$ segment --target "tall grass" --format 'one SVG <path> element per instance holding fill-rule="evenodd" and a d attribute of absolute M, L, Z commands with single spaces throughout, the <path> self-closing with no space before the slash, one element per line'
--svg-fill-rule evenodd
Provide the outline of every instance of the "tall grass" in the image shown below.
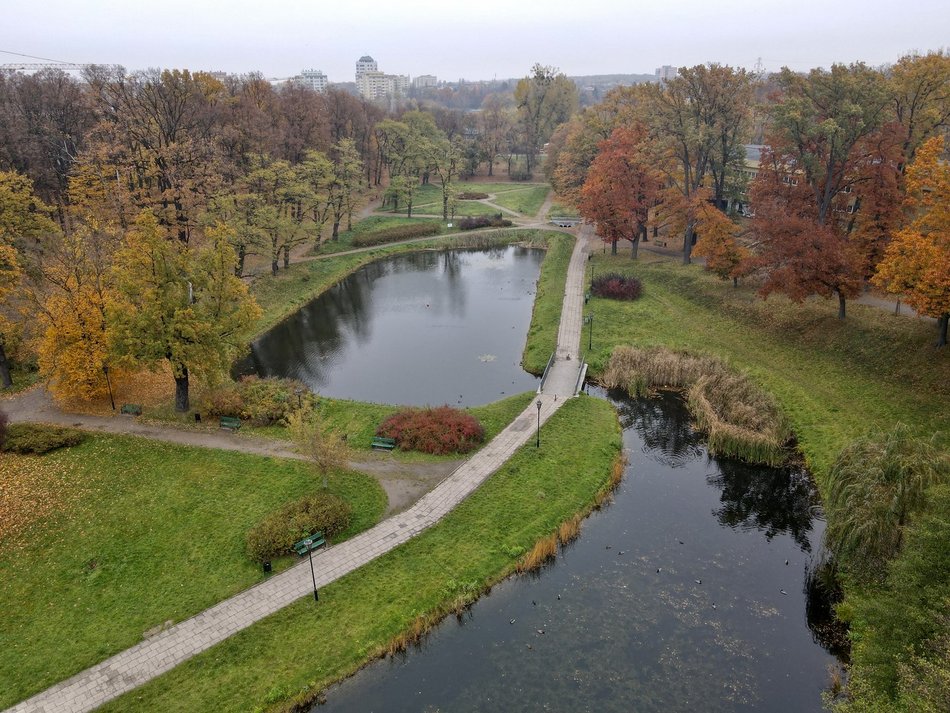
<path fill-rule="evenodd" d="M 657 388 L 681 389 L 686 392 L 688 406 L 700 429 L 706 432 L 710 452 L 720 455 L 737 457 L 748 462 L 779 465 L 787 459 L 791 432 L 785 417 L 774 398 L 755 384 L 747 375 L 735 371 L 722 361 L 714 357 L 660 347 L 640 348 L 619 345 L 613 351 L 600 381 L 609 388 L 623 388 L 632 396 L 644 395 Z"/>

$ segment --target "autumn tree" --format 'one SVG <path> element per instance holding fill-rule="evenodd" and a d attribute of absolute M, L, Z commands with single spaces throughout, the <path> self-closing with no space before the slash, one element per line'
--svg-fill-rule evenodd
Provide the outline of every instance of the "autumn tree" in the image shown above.
<path fill-rule="evenodd" d="M 108 385 L 105 372 L 111 365 L 108 341 L 107 307 L 114 296 L 111 284 L 111 263 L 113 253 L 119 242 L 114 232 L 109 227 L 92 219 L 84 222 L 70 221 L 73 228 L 45 246 L 46 257 L 36 271 L 41 289 L 32 293 L 40 328 L 37 348 L 40 371 L 47 379 L 51 392 L 59 398 L 91 399 L 106 394 Z M 122 380 L 124 373 L 120 366 L 111 370 L 112 380 Z"/>
<path fill-rule="evenodd" d="M 596 222 L 598 231 L 602 238 L 611 243 L 613 255 L 617 253 L 617 242 L 622 239 L 630 241 L 632 258 L 636 259 L 639 242 L 646 234 L 650 211 L 662 186 L 662 176 L 653 169 L 644 149 L 646 130 L 641 124 L 628 128 L 622 127 L 614 130 L 608 139 L 600 143 L 599 153 L 591 166 L 580 194 L 579 210 L 585 218 Z"/>
<path fill-rule="evenodd" d="M 347 230 L 352 230 L 352 216 L 363 167 L 355 142 L 349 138 L 344 138 L 333 146 L 333 161 L 328 173 L 326 204 L 332 217 L 332 227 L 331 240 L 337 240 L 339 236 L 339 229 L 344 216 L 347 221 Z"/>
<path fill-rule="evenodd" d="M 878 269 L 874 281 L 892 293 L 903 295 L 907 302 L 920 314 L 936 318 L 938 322 L 937 346 L 946 346 L 950 316 L 950 167 L 942 157 L 945 145 L 942 137 L 934 137 L 923 144 L 917 151 L 915 161 L 908 167 L 906 176 L 907 188 L 906 206 L 911 216 L 909 223 L 895 234 Z"/>
<path fill-rule="evenodd" d="M 903 130 L 902 155 L 902 168 L 913 162 L 917 150 L 923 142 L 945 131 L 950 123 L 950 56 L 944 49 L 923 55 L 911 54 L 903 57 L 888 71 L 888 81 L 894 117 Z"/>
<path fill-rule="evenodd" d="M 345 468 L 350 455 L 346 442 L 339 434 L 329 429 L 317 413 L 311 410 L 299 409 L 290 413 L 287 419 L 288 429 L 299 450 L 307 459 L 322 479 L 323 489 L 328 490 L 329 475 L 332 470 Z"/>
<path fill-rule="evenodd" d="M 753 231 L 760 248 L 758 257 L 768 273 L 761 293 L 781 292 L 798 301 L 812 294 L 838 298 L 840 319 L 846 315 L 846 300 L 859 292 L 865 260 L 858 241 L 849 239 L 853 224 L 849 219 L 856 205 L 851 198 L 868 185 L 875 171 L 896 171 L 896 164 L 878 151 L 883 144 L 875 139 L 884 125 L 889 97 L 882 75 L 860 63 L 850 66 L 834 65 L 830 71 L 814 70 L 803 76 L 784 68 L 777 81 L 784 94 L 772 108 L 772 125 L 758 173 L 750 192 L 755 212 Z"/>
<path fill-rule="evenodd" d="M 166 238 L 158 221 L 151 213 L 143 212 L 115 256 L 113 275 L 116 296 L 108 311 L 111 349 L 125 363 L 153 367 L 164 362 L 170 366 L 176 387 L 175 409 L 182 412 L 189 410 L 190 377 L 194 372 L 210 378 L 226 372 L 235 356 L 244 345 L 240 334 L 261 313 L 245 284 L 234 275 L 235 256 L 223 225 L 207 230 L 207 245 L 197 248 Z"/>
<path fill-rule="evenodd" d="M 697 195 L 703 188 L 712 188 L 712 199 L 717 206 L 724 206 L 729 179 L 741 170 L 743 164 L 742 145 L 746 138 L 752 99 L 752 77 L 744 70 L 713 64 L 681 69 L 677 76 L 661 84 L 646 86 L 648 108 L 647 117 L 657 166 L 665 172 L 668 184 L 685 205 L 697 206 Z M 689 264 L 694 241 L 695 222 L 687 219 L 683 226 L 683 264 Z"/>
<path fill-rule="evenodd" d="M 488 176 L 493 176 L 494 162 L 502 153 L 514 121 L 514 112 L 505 98 L 498 94 L 489 94 L 483 101 L 481 109 L 478 115 L 480 154 L 488 167 Z"/>
<path fill-rule="evenodd" d="M 536 157 L 557 126 L 568 120 L 577 109 L 578 101 L 578 94 L 576 86 L 568 77 L 553 67 L 534 64 L 529 76 L 519 80 L 514 92 L 518 123 L 525 159 L 525 173 L 530 176 L 535 168 Z"/>
<path fill-rule="evenodd" d="M 21 312 L 21 288 L 25 270 L 31 262 L 42 262 L 41 239 L 56 234 L 57 228 L 49 217 L 50 209 L 34 195 L 32 183 L 27 177 L 14 172 L 0 172 L 0 388 L 12 387 L 10 357 L 8 353 L 21 336 L 23 327 L 27 320 Z"/>
<path fill-rule="evenodd" d="M 754 268 L 751 251 L 738 240 L 736 223 L 708 202 L 701 206 L 701 213 L 696 222 L 699 236 L 694 250 L 694 254 L 705 259 L 705 269 L 714 273 L 723 280 L 731 279 L 734 286 L 738 286 L 738 280 L 751 273 Z"/>

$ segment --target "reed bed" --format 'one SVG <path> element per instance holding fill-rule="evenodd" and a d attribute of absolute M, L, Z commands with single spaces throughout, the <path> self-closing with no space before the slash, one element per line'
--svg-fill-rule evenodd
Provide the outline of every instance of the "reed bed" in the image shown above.
<path fill-rule="evenodd" d="M 657 347 L 640 349 L 628 346 L 620 346 L 614 349 L 601 381 L 607 388 L 623 388 L 632 396 L 643 396 L 658 388 L 672 388 L 684 391 L 689 409 L 699 428 L 707 434 L 708 448 L 712 454 L 736 457 L 748 462 L 779 466 L 788 459 L 791 432 L 783 413 L 774 399 L 754 383 L 748 375 L 736 371 L 715 357 Z"/>

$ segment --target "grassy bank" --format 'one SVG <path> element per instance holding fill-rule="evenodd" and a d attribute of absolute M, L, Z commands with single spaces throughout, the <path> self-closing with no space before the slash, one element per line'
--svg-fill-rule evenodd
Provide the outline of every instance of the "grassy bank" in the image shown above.
<path fill-rule="evenodd" d="M 706 273 L 698 266 L 683 267 L 647 254 L 636 264 L 626 257 L 595 254 L 593 265 L 595 272 L 610 270 L 635 273 L 644 283 L 644 295 L 637 301 L 624 303 L 594 298 L 586 309 L 594 313 L 593 350 L 589 360 L 594 375 L 601 373 L 615 345 L 662 346 L 715 355 L 750 373 L 757 382 L 777 398 L 790 423 L 808 463 L 821 485 L 822 477 L 841 448 L 869 430 L 886 430 L 900 420 L 922 435 L 941 432 L 942 444 L 950 444 L 950 412 L 945 408 L 950 391 L 950 352 L 933 350 L 933 325 L 861 305 L 849 304 L 847 320 L 837 321 L 835 305 L 823 300 L 796 305 L 782 298 L 758 299 L 751 288 L 736 288 Z"/>
<path fill-rule="evenodd" d="M 540 538 L 549 535 L 576 512 L 588 508 L 608 481 L 620 447 L 616 417 L 608 403 L 583 397 L 568 402 L 542 429 L 542 448 L 524 447 L 489 480 L 438 525 L 390 553 L 321 590 L 319 606 L 306 598 L 103 708 L 107 711 L 244 711 L 254 709 L 285 708 L 296 695 L 310 696 L 380 654 L 429 612 L 450 608 L 477 595 L 486 586 L 513 570 L 522 555 Z"/>
<path fill-rule="evenodd" d="M 574 246 L 574 238 L 568 234 L 551 231 L 543 234 L 547 236 L 548 252 L 542 265 L 528 336 L 523 356 L 522 365 L 527 371 L 539 375 L 543 372 L 550 356 L 556 348 L 558 329 L 563 304 L 565 284 L 569 262 Z"/>
<path fill-rule="evenodd" d="M 519 190 L 509 190 L 497 193 L 495 198 L 491 202 L 526 216 L 533 217 L 537 214 L 544 202 L 551 188 L 546 185 L 532 185 Z"/>
<path fill-rule="evenodd" d="M 180 621 L 261 580 L 261 569 L 244 555 L 246 530 L 281 505 L 319 488 L 319 483 L 305 463 L 153 442 L 133 437 L 91 436 L 82 445 L 41 457 L 0 454 L 0 604 L 4 611 L 0 634 L 0 709 L 5 707 L 140 641 L 145 631 L 168 620 Z M 333 473 L 329 489 L 352 504 L 353 522 L 345 538 L 376 524 L 388 501 L 373 478 L 350 471 Z"/>
<path fill-rule="evenodd" d="M 338 240 L 325 242 L 316 250 L 310 252 L 315 255 L 324 255 L 354 249 L 353 242 L 355 238 L 378 231 L 406 225 L 419 224 L 437 224 L 442 226 L 442 234 L 457 232 L 454 228 L 446 228 L 440 218 L 410 218 L 395 216 L 374 215 L 364 219 L 355 224 L 351 230 L 339 232 Z"/>

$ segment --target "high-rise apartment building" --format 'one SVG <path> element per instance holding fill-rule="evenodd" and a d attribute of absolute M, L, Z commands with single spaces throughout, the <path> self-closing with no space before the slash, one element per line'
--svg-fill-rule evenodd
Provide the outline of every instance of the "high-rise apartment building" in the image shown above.
<path fill-rule="evenodd" d="M 298 84 L 309 88 L 318 92 L 326 92 L 328 85 L 328 80 L 326 74 L 319 70 L 309 69 L 301 70 L 301 74 L 293 79 Z"/>

